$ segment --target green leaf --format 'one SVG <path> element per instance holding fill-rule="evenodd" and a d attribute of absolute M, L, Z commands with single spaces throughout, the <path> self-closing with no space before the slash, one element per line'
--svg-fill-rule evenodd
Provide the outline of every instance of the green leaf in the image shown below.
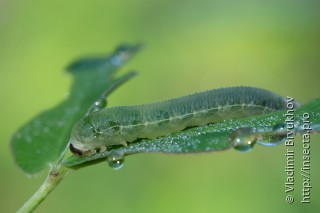
<path fill-rule="evenodd" d="M 190 128 L 180 132 L 156 138 L 157 139 L 140 139 L 125 146 L 117 146 L 111 147 L 108 151 L 85 157 L 80 157 L 73 155 L 63 160 L 63 165 L 75 169 L 81 168 L 85 166 L 100 162 L 117 153 L 124 156 L 139 153 L 150 152 L 173 153 L 194 153 L 219 151 L 229 149 L 235 146 L 236 144 L 231 138 L 232 134 L 236 133 L 240 129 L 245 128 L 253 131 L 244 137 L 254 135 L 264 136 L 267 140 L 256 143 L 267 146 L 278 145 L 278 141 L 273 141 L 276 139 L 286 137 L 286 127 L 279 131 L 279 130 L 273 128 L 285 123 L 287 110 L 246 118 L 229 120 L 219 123 L 211 124 L 201 127 Z M 296 133 L 303 133 L 303 114 L 308 111 L 309 114 L 309 120 L 311 123 L 313 128 L 312 133 L 318 133 L 320 129 L 320 99 L 317 99 L 297 109 L 294 114 L 294 121 L 295 127 L 294 129 Z"/>
<path fill-rule="evenodd" d="M 87 58 L 79 60 L 72 64 L 67 68 L 68 72 L 72 74 L 73 78 L 73 83 L 69 93 L 68 97 L 57 106 L 38 115 L 19 129 L 13 136 L 10 143 L 13 156 L 18 166 L 25 172 L 29 174 L 34 174 L 53 164 L 57 163 L 62 157 L 66 149 L 70 135 L 71 130 L 74 124 L 82 117 L 86 114 L 89 108 L 93 109 L 96 106 L 92 105 L 98 101 L 103 102 L 105 98 L 111 91 L 122 83 L 134 76 L 132 72 L 116 80 L 114 76 L 116 70 L 133 56 L 138 50 L 140 46 L 127 46 L 123 45 L 116 49 L 113 54 L 106 57 L 94 58 Z"/>

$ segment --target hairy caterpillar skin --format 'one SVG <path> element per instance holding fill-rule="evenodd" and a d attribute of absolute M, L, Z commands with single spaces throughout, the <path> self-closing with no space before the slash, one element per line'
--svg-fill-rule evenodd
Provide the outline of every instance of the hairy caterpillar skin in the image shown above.
<path fill-rule="evenodd" d="M 70 150 L 75 154 L 82 156 L 86 156 L 94 154 L 98 150 L 101 152 L 105 151 L 107 147 L 121 144 L 125 145 L 139 138 L 155 138 L 163 135 L 180 131 L 188 127 L 199 126 L 207 124 L 220 122 L 227 119 L 247 117 L 279 110 L 286 109 L 286 99 L 271 92 L 266 90 L 250 87 L 231 87 L 211 90 L 177 98 L 161 102 L 132 106 L 120 106 L 105 108 L 90 114 L 78 122 L 73 128 L 70 141 Z"/>

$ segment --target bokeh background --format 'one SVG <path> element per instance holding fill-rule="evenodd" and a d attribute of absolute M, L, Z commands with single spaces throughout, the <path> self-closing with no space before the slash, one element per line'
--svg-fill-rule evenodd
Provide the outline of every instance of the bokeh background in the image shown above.
<path fill-rule="evenodd" d="M 69 62 L 84 55 L 109 53 L 120 43 L 144 43 L 145 47 L 133 60 L 121 69 L 122 74 L 131 69 L 138 70 L 140 75 L 113 93 L 109 99 L 110 105 L 138 104 L 175 97 L 198 91 L 226 86 L 247 85 L 268 89 L 284 96 L 289 95 L 304 103 L 313 98 L 319 97 L 320 39 L 320 2 L 311 0 L 269 1 L 165 0 L 160 1 L 138 0 L 43 1 L 39 0 L 0 0 L 0 95 L 1 99 L 0 170 L 0 212 L 12 212 L 18 209 L 38 188 L 46 176 L 46 171 L 33 177 L 27 177 L 15 166 L 9 151 L 8 142 L 12 133 L 21 125 L 43 110 L 51 107 L 62 100 L 70 84 L 70 77 L 63 70 Z M 143 154 L 127 157 L 123 170 L 115 171 L 103 163 L 70 173 L 37 210 L 37 212 L 140 212 L 261 212 L 314 212 L 320 208 L 320 136 L 312 136 L 311 160 L 312 174 L 311 204 L 301 205 L 301 177 L 299 173 L 301 165 L 301 137 L 296 137 L 295 154 L 296 173 L 295 178 L 295 202 L 290 205 L 285 202 L 285 146 L 271 147 L 256 146 L 251 152 L 242 153 L 232 150 L 217 153 L 185 155 Z"/>

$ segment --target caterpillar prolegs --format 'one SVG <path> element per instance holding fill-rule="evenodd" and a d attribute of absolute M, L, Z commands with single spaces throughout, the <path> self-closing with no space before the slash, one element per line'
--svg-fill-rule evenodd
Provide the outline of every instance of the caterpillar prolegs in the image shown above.
<path fill-rule="evenodd" d="M 103 109 L 91 113 L 79 121 L 74 127 L 71 134 L 70 145 L 70 150 L 75 154 L 82 156 L 86 156 L 94 154 L 97 150 L 101 152 L 105 151 L 107 147 L 114 145 L 127 144 L 139 138 L 153 138 L 180 131 L 189 127 L 201 126 L 211 123 L 215 123 L 234 118 L 241 118 L 286 109 L 286 99 L 278 95 L 266 90 L 257 88 L 240 86 L 241 87 L 234 87 L 215 89 L 168 100 L 161 102 L 132 106 L 117 106 Z"/>

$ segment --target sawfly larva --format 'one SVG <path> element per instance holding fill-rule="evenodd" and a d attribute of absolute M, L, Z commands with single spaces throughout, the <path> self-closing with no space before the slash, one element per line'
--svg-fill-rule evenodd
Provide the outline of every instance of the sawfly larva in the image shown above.
<path fill-rule="evenodd" d="M 132 106 L 117 106 L 103 109 L 91 113 L 79 121 L 74 127 L 71 134 L 70 145 L 71 152 L 80 156 L 88 156 L 98 152 L 104 152 L 109 146 L 116 145 L 125 145 L 139 138 L 153 138 L 180 131 L 189 127 L 201 126 L 207 124 L 220 122 L 227 119 L 240 118 L 286 109 L 286 99 L 269 91 L 257 88 L 240 86 L 240 87 L 221 88 L 193 94 L 161 102 Z"/>

